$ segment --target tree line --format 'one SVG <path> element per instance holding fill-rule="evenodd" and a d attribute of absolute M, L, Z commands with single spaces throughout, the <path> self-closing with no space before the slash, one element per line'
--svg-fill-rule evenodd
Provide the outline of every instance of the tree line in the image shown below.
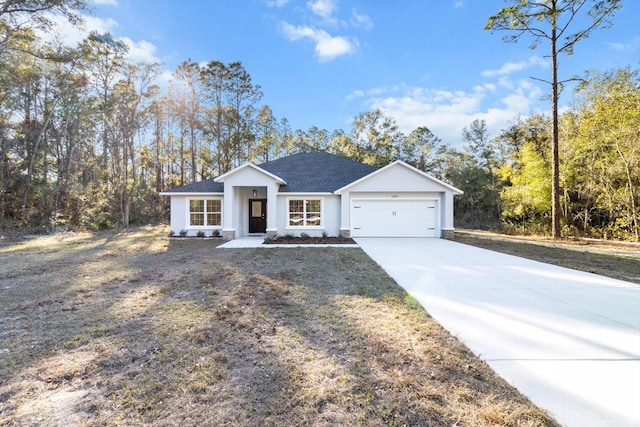
<path fill-rule="evenodd" d="M 499 229 L 521 233 L 549 233 L 551 229 L 554 121 L 558 121 L 558 173 L 562 234 L 638 240 L 640 97 L 638 72 L 630 68 L 587 73 L 576 91 L 573 106 L 555 117 L 540 115 L 514 118 L 511 124 L 497 135 L 489 135 L 485 121 L 478 119 L 460 127 L 465 146 L 456 149 L 432 133 L 426 124 L 406 134 L 400 131 L 395 119 L 376 109 L 355 116 L 350 130 L 292 129 L 286 118 L 278 119 L 269 106 L 262 103 L 263 92 L 240 62 L 211 61 L 205 64 L 186 60 L 176 68 L 166 89 L 155 84 L 162 65 L 128 60 L 126 45 L 109 35 L 93 33 L 75 48 L 39 38 L 38 32 L 52 24 L 39 13 L 45 6 L 74 22 L 85 3 L 79 0 L 17 0 L 0 9 L 0 229 L 58 230 L 72 227 L 103 228 L 160 222 L 168 217 L 168 201 L 157 193 L 173 187 L 217 176 L 245 162 L 261 163 L 294 153 L 323 150 L 380 167 L 398 158 L 465 191 L 456 200 L 456 226 Z M 11 4 L 24 6 L 19 13 L 10 9 Z"/>

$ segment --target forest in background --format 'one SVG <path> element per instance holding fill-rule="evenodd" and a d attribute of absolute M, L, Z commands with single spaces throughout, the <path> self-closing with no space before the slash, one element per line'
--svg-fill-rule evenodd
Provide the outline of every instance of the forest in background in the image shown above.
<path fill-rule="evenodd" d="M 517 117 L 497 135 L 489 135 L 485 121 L 479 120 L 460 124 L 465 147 L 453 147 L 430 132 L 428 123 L 404 135 L 393 118 L 378 109 L 356 115 L 350 130 L 292 129 L 286 118 L 280 118 L 262 101 L 263 91 L 240 62 L 224 63 L 215 60 L 204 64 L 186 60 L 174 70 L 172 82 L 165 89 L 155 83 L 162 65 L 129 61 L 126 46 L 108 34 L 93 33 L 78 46 L 72 47 L 41 39 L 38 32 L 52 25 L 36 6 L 43 6 L 74 21 L 85 3 L 80 0 L 32 0 L 19 3 L 35 5 L 33 11 L 17 13 L 4 5 L 0 10 L 0 233 L 14 230 L 51 231 L 73 228 L 101 229 L 159 222 L 168 220 L 168 200 L 158 192 L 218 175 L 246 162 L 260 163 L 294 153 L 323 150 L 380 167 L 398 158 L 465 191 L 456 198 L 456 227 L 497 229 L 509 232 L 547 234 L 550 227 L 551 201 L 551 122 L 548 115 Z M 569 106 L 559 116 L 561 214 L 562 234 L 639 241 L 640 165 L 640 81 L 637 69 L 629 68 L 586 72 Z"/>

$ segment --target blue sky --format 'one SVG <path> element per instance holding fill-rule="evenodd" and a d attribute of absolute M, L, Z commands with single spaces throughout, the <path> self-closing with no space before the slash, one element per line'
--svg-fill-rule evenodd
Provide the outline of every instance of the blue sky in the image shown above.
<path fill-rule="evenodd" d="M 395 119 L 403 132 L 407 133 L 419 126 L 426 126 L 446 143 L 461 147 L 461 130 L 475 119 L 485 119 L 493 137 L 515 117 L 548 110 L 547 86 L 530 77 L 549 79 L 550 69 L 546 45 L 530 51 L 528 38 L 516 44 L 503 43 L 500 31 L 493 34 L 483 29 L 488 17 L 507 4 L 502 0 L 99 0 L 94 0 L 93 15 L 87 18 L 86 30 L 108 31 L 130 45 L 130 55 L 137 59 L 162 61 L 165 71 L 160 79 L 166 83 L 172 71 L 183 61 L 207 62 L 213 60 L 225 62 L 240 61 L 265 94 L 261 102 L 270 106 L 278 120 L 286 116 L 293 129 L 306 129 L 314 125 L 331 131 L 339 127 L 348 132 L 355 114 L 379 108 Z M 572 57 L 561 56 L 560 70 L 562 79 L 588 70 L 607 70 L 618 67 L 640 68 L 640 0 L 626 0 L 623 9 L 616 14 L 612 28 L 595 32 L 592 37 L 578 44 Z M 565 91 L 562 100 L 565 104 L 571 101 L 571 91 Z"/>

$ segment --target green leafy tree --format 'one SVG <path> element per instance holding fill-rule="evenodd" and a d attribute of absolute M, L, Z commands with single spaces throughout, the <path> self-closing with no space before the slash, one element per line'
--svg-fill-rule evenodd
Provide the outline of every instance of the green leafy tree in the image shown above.
<path fill-rule="evenodd" d="M 201 77 L 201 70 L 199 65 L 190 61 L 185 61 L 176 68 L 173 74 L 177 81 L 176 89 L 172 94 L 183 97 L 178 104 L 181 108 L 177 109 L 180 119 L 180 123 L 183 128 L 183 132 L 187 136 L 189 144 L 190 162 L 190 181 L 195 183 L 198 179 L 198 161 L 201 156 L 198 142 L 202 140 L 202 116 L 203 108 L 201 98 L 203 92 L 200 87 Z"/>
<path fill-rule="evenodd" d="M 54 58 L 60 61 L 61 57 L 54 56 L 55 52 L 49 52 L 49 55 L 41 51 L 38 44 L 30 44 L 28 49 L 22 49 L 26 46 L 19 47 L 17 41 L 34 41 L 33 31 L 38 30 L 49 32 L 55 25 L 55 18 L 59 16 L 76 26 L 80 25 L 84 22 L 80 13 L 87 10 L 87 2 L 83 0 L 8 0 L 0 2 L 0 54 L 17 50 L 30 55 L 42 58 Z"/>
<path fill-rule="evenodd" d="M 469 167 L 475 169 L 474 190 L 462 188 L 466 193 L 475 193 L 480 199 L 482 207 L 480 214 L 485 218 L 487 223 L 492 224 L 499 223 L 500 219 L 500 203 L 499 190 L 496 177 L 496 171 L 499 163 L 498 152 L 494 143 L 489 137 L 487 126 L 484 120 L 476 119 L 467 127 L 463 128 L 462 135 L 466 143 L 465 151 L 470 155 Z"/>
<path fill-rule="evenodd" d="M 440 138 L 433 134 L 426 126 L 415 128 L 404 140 L 400 148 L 400 159 L 419 169 L 439 178 L 442 178 L 443 173 L 442 162 L 442 155 L 444 146 Z"/>
<path fill-rule="evenodd" d="M 254 161 L 257 159 L 266 162 L 275 158 L 277 154 L 278 142 L 280 134 L 277 120 L 273 114 L 272 110 L 267 104 L 258 111 L 256 126 L 256 132 L 258 140 L 258 143 L 255 151 L 249 160 Z"/>
<path fill-rule="evenodd" d="M 101 34 L 93 31 L 83 43 L 84 60 L 87 65 L 87 71 L 91 77 L 91 82 L 96 94 L 96 100 L 101 113 L 102 165 L 105 172 L 112 143 L 111 136 L 115 125 L 113 117 L 114 110 L 112 93 L 115 84 L 120 78 L 125 66 L 125 59 L 128 49 L 122 41 L 117 40 L 109 33 Z"/>
<path fill-rule="evenodd" d="M 636 242 L 640 239 L 639 213 L 640 195 L 640 117 L 640 80 L 637 72 L 628 68 L 602 73 L 592 73 L 584 82 L 579 91 L 581 102 L 577 132 L 573 140 L 574 150 L 570 165 L 575 182 L 583 197 L 590 200 L 589 206 L 595 207 L 595 211 L 607 211 L 606 217 L 611 220 L 606 226 L 613 237 L 624 237 L 623 230 L 627 230 Z M 584 218 L 586 225 L 590 222 L 588 218 Z"/>
<path fill-rule="evenodd" d="M 530 48 L 534 49 L 542 42 L 548 43 L 551 62 L 551 80 L 545 82 L 551 85 L 552 137 L 552 181 L 551 185 L 552 237 L 557 238 L 561 237 L 560 220 L 559 155 L 558 106 L 558 99 L 561 87 L 565 82 L 558 79 L 558 56 L 563 53 L 571 56 L 577 43 L 589 37 L 595 29 L 608 27 L 612 25 L 611 19 L 615 12 L 623 6 L 621 0 L 511 0 L 511 6 L 500 9 L 497 14 L 490 17 L 484 29 L 506 31 L 510 33 L 502 39 L 508 42 L 516 42 L 525 36 L 533 39 Z M 586 21 L 579 19 L 582 14 L 586 15 Z M 580 28 L 574 28 L 583 22 L 587 22 Z"/>
<path fill-rule="evenodd" d="M 350 158 L 359 161 L 360 159 L 358 150 L 353 140 L 341 129 L 336 129 L 332 134 L 330 143 L 327 147 L 327 151 L 334 154 L 341 156 Z"/>
<path fill-rule="evenodd" d="M 262 91 L 260 86 L 253 83 L 252 79 L 249 73 L 243 66 L 241 62 L 233 62 L 228 65 L 228 72 L 226 99 L 228 105 L 233 112 L 232 132 L 232 137 L 235 148 L 236 157 L 235 166 L 238 166 L 248 161 L 254 148 L 255 142 L 254 128 L 255 122 L 255 117 L 258 110 L 257 106 L 263 95 Z"/>
<path fill-rule="evenodd" d="M 211 138 L 211 150 L 217 163 L 217 173 L 223 173 L 247 161 L 252 158 L 256 143 L 256 130 L 257 114 L 259 109 L 258 104 L 262 97 L 262 92 L 260 86 L 254 84 L 249 73 L 239 61 L 226 64 L 219 61 L 211 61 L 201 69 L 201 78 L 204 94 L 203 98 L 206 102 L 204 123 L 205 137 Z"/>
<path fill-rule="evenodd" d="M 402 143 L 405 137 L 399 130 L 396 121 L 392 118 L 386 116 L 379 108 L 372 111 L 358 114 L 353 121 L 352 139 L 357 147 L 361 161 L 374 166 L 383 166 L 400 157 L 400 151 Z"/>
<path fill-rule="evenodd" d="M 549 211 L 550 185 L 550 164 L 536 148 L 532 142 L 525 142 L 518 154 L 517 165 L 505 165 L 501 168 L 500 172 L 504 180 L 511 184 L 503 188 L 501 192 L 502 204 L 502 216 L 507 224 L 521 225 L 521 232 L 532 226 L 537 231 L 541 220 L 546 217 Z"/>
<path fill-rule="evenodd" d="M 120 222 L 123 227 L 128 227 L 130 222 L 132 203 L 141 184 L 140 177 L 140 157 L 136 142 L 146 127 L 149 116 L 150 95 L 148 89 L 152 81 L 160 73 L 158 64 L 144 64 L 129 64 L 126 68 L 123 78 L 115 86 L 113 95 L 115 99 L 115 117 L 118 124 L 114 136 L 112 163 L 114 182 L 115 186 L 114 191 L 120 216 Z"/>
<path fill-rule="evenodd" d="M 521 231 L 544 232 L 549 231 L 547 222 L 550 215 L 550 206 L 551 168 L 548 154 L 550 149 L 549 143 L 551 128 L 548 117 L 537 115 L 523 120 L 517 120 L 499 134 L 494 140 L 501 148 L 502 158 L 497 173 L 500 184 L 501 217 L 504 225 L 508 228 L 515 227 Z"/>

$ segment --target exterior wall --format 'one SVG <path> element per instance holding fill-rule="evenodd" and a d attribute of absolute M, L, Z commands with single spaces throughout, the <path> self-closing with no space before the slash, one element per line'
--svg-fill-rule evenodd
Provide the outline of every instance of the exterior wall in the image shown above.
<path fill-rule="evenodd" d="M 345 236 L 350 230 L 351 202 L 353 198 L 434 198 L 438 199 L 439 211 L 438 226 L 440 230 L 436 235 L 441 237 L 445 232 L 454 231 L 453 218 L 453 204 L 454 194 L 451 189 L 416 172 L 398 163 L 387 169 L 366 178 L 342 191 L 341 220 L 341 231 Z"/>
<path fill-rule="evenodd" d="M 187 227 L 187 197 L 185 196 L 171 196 L 170 199 L 171 204 L 170 217 L 170 228 L 172 232 L 177 236 L 179 232 Z"/>
<path fill-rule="evenodd" d="M 240 168 L 222 177 L 224 185 L 224 194 L 171 194 L 171 230 L 177 235 L 182 230 L 187 230 L 189 236 L 196 236 L 199 231 L 205 231 L 209 236 L 214 229 L 218 229 L 226 240 L 248 235 L 249 215 L 249 199 L 267 199 L 267 225 L 266 232 L 269 236 L 290 234 L 299 236 L 303 232 L 311 236 L 350 236 L 351 230 L 350 220 L 352 199 L 356 198 L 399 199 L 437 199 L 436 236 L 449 237 L 454 231 L 453 210 L 454 190 L 445 184 L 429 178 L 402 164 L 395 164 L 346 188 L 337 195 L 330 193 L 278 193 L 281 180 L 250 166 Z M 289 227 L 288 222 L 288 202 L 289 198 L 320 198 L 322 202 L 322 225 L 318 227 Z M 189 227 L 188 199 L 200 197 L 205 198 L 222 198 L 222 226 L 214 227 Z M 253 190 L 257 190 L 257 196 L 253 196 Z"/>
<path fill-rule="evenodd" d="M 312 237 L 320 237 L 325 233 L 329 236 L 338 236 L 340 233 L 340 219 L 341 197 L 337 195 L 312 193 L 304 194 L 294 194 L 280 193 L 277 198 L 277 235 L 284 235 L 288 234 L 298 236 L 303 232 Z M 322 227 L 288 227 L 288 198 L 307 198 L 322 199 Z"/>
<path fill-rule="evenodd" d="M 247 236 L 249 233 L 249 199 L 267 199 L 267 221 L 269 221 L 269 205 L 271 202 L 267 195 L 267 187 L 247 186 L 249 187 L 236 187 L 234 194 L 235 205 L 234 208 L 234 222 L 237 236 Z M 253 190 L 256 190 L 257 194 L 255 198 L 253 195 Z"/>
<path fill-rule="evenodd" d="M 187 232 L 186 236 L 197 236 L 198 231 L 204 231 L 206 236 L 210 236 L 214 230 L 218 230 L 222 234 L 222 226 L 192 227 L 189 224 L 189 208 L 188 201 L 191 199 L 196 199 L 201 198 L 205 199 L 218 198 L 222 198 L 222 194 L 209 193 L 211 194 L 202 194 L 198 195 L 194 194 L 178 195 L 172 195 L 170 198 L 171 202 L 170 219 L 170 230 L 177 236 L 183 230 Z M 223 198 L 222 202 L 223 216 L 223 223 L 224 221 L 224 210 L 225 204 Z"/>
<path fill-rule="evenodd" d="M 443 210 L 442 215 L 443 223 L 442 227 L 443 233 L 442 237 L 449 238 L 445 236 L 445 232 L 449 232 L 452 234 L 454 230 L 454 195 L 451 191 L 444 194 L 445 198 L 445 203 L 443 203 Z"/>
<path fill-rule="evenodd" d="M 245 167 L 229 175 L 224 178 L 224 189 L 225 199 L 223 221 L 223 232 L 225 239 L 229 239 L 247 235 L 248 233 L 248 200 L 253 197 L 252 193 L 254 189 L 258 192 L 257 198 L 267 198 L 267 233 L 276 229 L 277 213 L 275 200 L 279 185 L 274 178 L 251 167 Z"/>

